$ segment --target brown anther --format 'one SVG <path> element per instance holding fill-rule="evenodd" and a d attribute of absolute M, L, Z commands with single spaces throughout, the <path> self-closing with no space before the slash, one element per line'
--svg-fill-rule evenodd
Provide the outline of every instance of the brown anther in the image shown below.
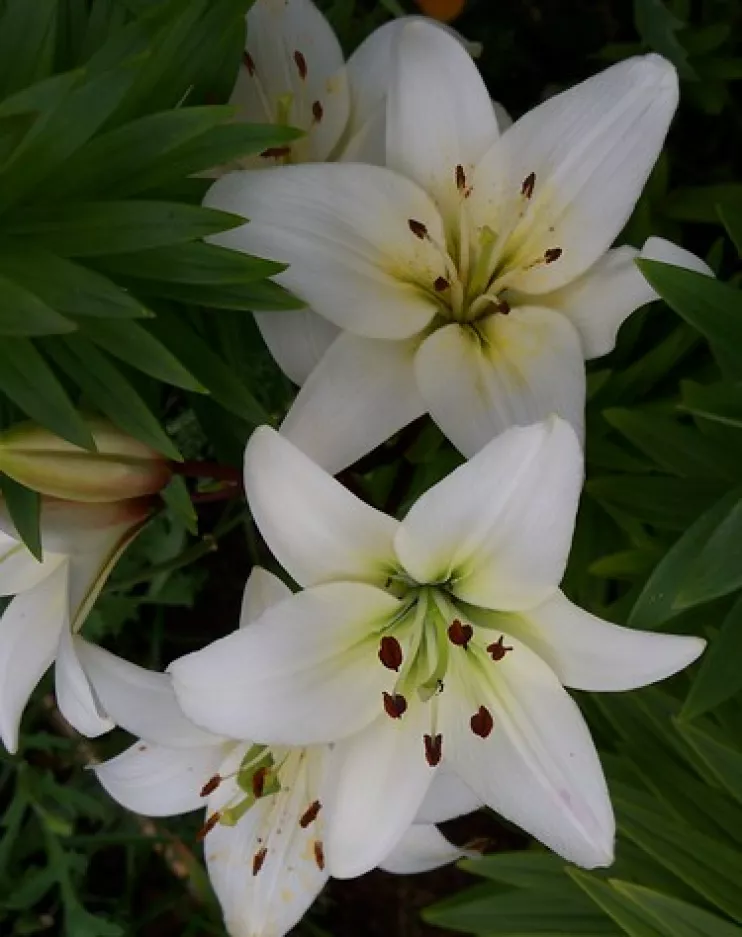
<path fill-rule="evenodd" d="M 504 646 L 504 636 L 501 635 L 497 642 L 493 643 L 487 647 L 487 652 L 490 654 L 493 661 L 501 661 L 507 653 L 513 651 L 513 646 Z"/>
<path fill-rule="evenodd" d="M 261 158 L 281 158 L 290 155 L 291 151 L 291 146 L 279 146 L 277 147 L 270 147 L 260 153 Z"/>
<path fill-rule="evenodd" d="M 458 164 L 455 169 L 455 178 L 457 189 L 463 194 L 466 190 L 466 175 L 462 165 Z"/>
<path fill-rule="evenodd" d="M 442 276 L 438 276 L 434 282 L 434 289 L 438 292 L 442 292 L 450 288 L 450 284 L 448 280 Z"/>
<path fill-rule="evenodd" d="M 300 819 L 300 827 L 304 829 L 308 827 L 317 817 L 322 807 L 320 801 L 315 800 L 306 810 Z"/>
<path fill-rule="evenodd" d="M 448 629 L 448 637 L 452 644 L 462 647 L 466 649 L 473 635 L 473 627 L 469 624 L 464 624 L 458 619 L 454 619 Z"/>
<path fill-rule="evenodd" d="M 428 237 L 428 230 L 424 223 L 414 219 L 408 219 L 408 226 L 414 235 L 422 240 Z"/>
<path fill-rule="evenodd" d="M 221 816 L 221 812 L 215 812 L 208 817 L 205 823 L 196 835 L 196 841 L 202 841 L 213 828 L 219 823 Z"/>
<path fill-rule="evenodd" d="M 544 254 L 544 260 L 547 264 L 552 263 L 558 260 L 561 256 L 563 252 L 562 249 L 557 247 L 558 248 L 551 248 L 546 250 Z"/>
<path fill-rule="evenodd" d="M 200 797 L 207 797 L 217 789 L 221 783 L 222 779 L 220 775 L 217 773 L 208 780 L 203 786 L 200 792 Z"/>
<path fill-rule="evenodd" d="M 260 768 L 253 774 L 251 782 L 253 794 L 256 799 L 262 797 L 269 769 L 265 766 Z"/>
<path fill-rule="evenodd" d="M 401 718 L 407 709 L 407 702 L 404 696 L 397 694 L 390 694 L 383 691 L 383 704 L 386 714 L 391 718 L 396 719 Z"/>
<path fill-rule="evenodd" d="M 323 871 L 325 867 L 325 860 L 323 844 L 320 840 L 314 841 L 314 855 L 315 861 L 319 869 Z"/>
<path fill-rule="evenodd" d="M 300 51 L 296 50 L 293 54 L 293 56 L 299 75 L 302 80 L 306 78 L 308 69 L 305 57 Z"/>
<path fill-rule="evenodd" d="M 317 100 L 312 103 L 312 111 L 313 117 L 316 123 L 320 123 L 322 119 L 324 111 L 321 101 Z"/>
<path fill-rule="evenodd" d="M 482 705 L 476 713 L 470 718 L 470 726 L 473 733 L 482 738 L 487 738 L 490 734 L 494 725 L 493 717 L 487 708 Z"/>
<path fill-rule="evenodd" d="M 263 847 L 254 854 L 252 868 L 252 872 L 253 876 L 257 876 L 264 864 L 268 851 L 266 847 Z"/>
<path fill-rule="evenodd" d="M 508 302 L 504 300 L 500 300 L 497 305 L 496 309 L 499 314 L 506 315 L 510 314 L 511 308 Z"/>
<path fill-rule="evenodd" d="M 534 172 L 531 172 L 525 179 L 522 184 L 521 193 L 525 198 L 530 199 L 532 196 L 534 191 L 536 180 L 536 176 Z"/>
<path fill-rule="evenodd" d="M 424 743 L 426 762 L 432 767 L 436 766 L 440 763 L 442 755 L 442 734 L 433 735 L 425 734 L 423 738 Z"/>
<path fill-rule="evenodd" d="M 253 59 L 249 52 L 245 50 L 243 54 L 243 62 L 250 76 L 254 76 L 256 71 L 256 67 Z"/>
<path fill-rule="evenodd" d="M 387 635 L 382 638 L 378 655 L 381 662 L 386 668 L 397 672 L 402 664 L 403 655 L 401 646 L 396 638 Z"/>

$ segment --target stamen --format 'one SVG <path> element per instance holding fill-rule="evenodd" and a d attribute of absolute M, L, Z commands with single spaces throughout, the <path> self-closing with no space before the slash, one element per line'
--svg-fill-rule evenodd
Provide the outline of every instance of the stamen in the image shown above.
<path fill-rule="evenodd" d="M 544 254 L 544 260 L 547 265 L 556 261 L 561 257 L 563 252 L 562 249 L 557 247 L 558 248 L 551 248 L 546 250 Z"/>
<path fill-rule="evenodd" d="M 403 655 L 401 646 L 395 637 L 386 635 L 381 640 L 378 656 L 382 664 L 388 669 L 398 672 L 403 660 Z"/>
<path fill-rule="evenodd" d="M 206 782 L 201 789 L 200 794 L 201 797 L 207 797 L 218 788 L 222 781 L 221 776 L 217 773 Z"/>
<path fill-rule="evenodd" d="M 434 767 L 440 763 L 442 755 L 442 734 L 437 734 L 433 736 L 426 734 L 423 737 L 426 760 L 429 766 Z"/>
<path fill-rule="evenodd" d="M 253 858 L 252 871 L 252 876 L 257 876 L 264 864 L 268 851 L 266 847 L 261 847 L 255 854 Z"/>
<path fill-rule="evenodd" d="M 530 199 L 532 198 L 536 181 L 536 176 L 534 172 L 531 172 L 525 179 L 522 184 L 521 193 L 525 198 Z"/>
<path fill-rule="evenodd" d="M 321 801 L 315 800 L 306 810 L 300 819 L 300 827 L 306 829 L 317 817 L 321 809 Z"/>
<path fill-rule="evenodd" d="M 434 289 L 438 292 L 442 292 L 450 288 L 450 284 L 448 280 L 442 276 L 438 276 L 434 282 Z"/>
<path fill-rule="evenodd" d="M 321 102 L 317 100 L 312 103 L 312 111 L 313 117 L 316 123 L 320 123 L 322 119 L 324 111 Z"/>
<path fill-rule="evenodd" d="M 467 188 L 465 171 L 462 165 L 458 164 L 455 169 L 455 179 L 457 188 L 462 195 L 466 195 L 466 188 Z"/>
<path fill-rule="evenodd" d="M 448 629 L 448 637 L 452 644 L 462 647 L 466 650 L 473 635 L 473 627 L 469 624 L 464 624 L 458 619 L 454 619 Z"/>
<path fill-rule="evenodd" d="M 483 739 L 489 736 L 493 728 L 494 723 L 492 715 L 486 707 L 482 705 L 476 713 L 470 718 L 470 726 L 473 733 Z"/>
<path fill-rule="evenodd" d="M 264 792 L 267 777 L 269 769 L 265 765 L 256 770 L 252 777 L 252 789 L 254 797 L 258 799 L 262 797 Z"/>
<path fill-rule="evenodd" d="M 400 694 L 390 694 L 383 691 L 383 703 L 386 714 L 391 718 L 396 719 L 401 718 L 407 710 L 407 703 L 405 697 Z"/>
<path fill-rule="evenodd" d="M 492 660 L 497 662 L 502 660 L 506 655 L 507 653 L 513 651 L 513 646 L 504 646 L 504 637 L 502 634 L 496 642 L 487 646 L 487 651 L 491 656 Z"/>
<path fill-rule="evenodd" d="M 291 151 L 291 146 L 280 146 L 268 148 L 260 153 L 260 157 L 267 159 L 272 158 L 279 159 L 290 155 Z"/>
<path fill-rule="evenodd" d="M 196 841 L 202 841 L 207 835 L 219 822 L 221 817 L 221 813 L 217 811 L 209 816 L 203 826 L 196 834 Z"/>
<path fill-rule="evenodd" d="M 318 840 L 314 842 L 314 855 L 315 861 L 319 869 L 323 871 L 325 867 L 325 859 L 323 845 L 321 841 Z"/>
<path fill-rule="evenodd" d="M 415 219 L 408 219 L 408 225 L 413 234 L 420 239 L 423 240 L 428 237 L 428 231 L 425 224 Z"/>
<path fill-rule="evenodd" d="M 300 51 L 297 50 L 293 52 L 293 56 L 299 75 L 302 80 L 306 79 L 308 69 L 305 57 Z"/>
<path fill-rule="evenodd" d="M 255 75 L 256 67 L 253 59 L 249 52 L 246 49 L 243 54 L 243 63 L 247 69 L 248 73 L 251 77 Z"/>
<path fill-rule="evenodd" d="M 509 303 L 505 300 L 501 299 L 497 307 L 497 312 L 503 315 L 508 315 L 511 310 Z"/>

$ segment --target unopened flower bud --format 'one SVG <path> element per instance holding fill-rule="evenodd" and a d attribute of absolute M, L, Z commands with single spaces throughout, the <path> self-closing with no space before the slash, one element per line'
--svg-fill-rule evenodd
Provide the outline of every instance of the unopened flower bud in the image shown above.
<path fill-rule="evenodd" d="M 98 503 L 118 501 L 156 493 L 168 483 L 172 471 L 163 456 L 104 420 L 90 419 L 88 424 L 97 448 L 94 453 L 83 449 L 30 422 L 19 424 L 0 435 L 0 470 L 23 485 L 48 496 L 75 501 Z"/>

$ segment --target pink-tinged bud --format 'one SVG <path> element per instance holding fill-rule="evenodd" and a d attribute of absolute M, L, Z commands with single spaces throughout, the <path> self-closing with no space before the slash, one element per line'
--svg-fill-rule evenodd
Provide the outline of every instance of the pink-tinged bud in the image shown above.
<path fill-rule="evenodd" d="M 87 451 L 30 422 L 19 424 L 0 435 L 0 470 L 23 485 L 50 497 L 80 502 L 101 503 L 120 501 L 157 493 L 167 484 L 171 476 L 171 470 L 167 461 L 162 455 L 103 420 L 89 419 L 88 424 L 97 448 L 96 452 Z"/>

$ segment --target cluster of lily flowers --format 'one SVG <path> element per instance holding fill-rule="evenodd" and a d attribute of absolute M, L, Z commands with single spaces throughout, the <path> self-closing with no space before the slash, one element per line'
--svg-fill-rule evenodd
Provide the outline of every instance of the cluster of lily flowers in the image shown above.
<path fill-rule="evenodd" d="M 97 456 L 27 426 L 3 437 L 0 469 L 42 493 L 43 562 L 30 555 L 4 509 L 0 514 L 0 592 L 13 597 L 0 621 L 0 734 L 7 749 L 16 751 L 21 714 L 37 682 L 54 661 L 58 707 L 73 727 L 92 738 L 120 725 L 139 740 L 94 771 L 107 791 L 130 810 L 157 817 L 203 809 L 205 860 L 232 937 L 281 937 L 301 918 L 329 877 L 356 877 L 377 866 L 399 874 L 427 870 L 465 856 L 434 825 L 487 805 L 567 859 L 589 869 L 612 863 L 615 825 L 604 775 L 586 724 L 567 690 L 622 691 L 659 681 L 689 665 L 704 649 L 699 638 L 640 632 L 606 622 L 573 605 L 560 590 L 583 480 L 584 360 L 610 352 L 622 321 L 635 309 L 657 298 L 634 262 L 639 255 L 710 273 L 701 260 L 662 239 L 613 248 L 661 149 L 679 95 L 675 70 L 656 54 L 629 59 L 542 103 L 515 123 L 490 98 L 464 40 L 450 29 L 416 16 L 381 26 L 345 64 L 338 40 L 311 0 L 257 0 L 248 16 L 248 42 L 233 98 L 243 120 L 289 124 L 306 131 L 298 141 L 221 170 L 206 203 L 243 215 L 249 223 L 216 238 L 222 245 L 289 264 L 276 278 L 307 304 L 300 312 L 255 313 L 264 339 L 278 365 L 301 389 L 280 430 L 260 427 L 245 453 L 245 491 L 255 523 L 286 576 L 254 568 L 247 583 L 237 631 L 155 674 L 83 639 L 81 627 L 113 564 L 152 515 L 170 470 L 158 455 L 104 423 L 91 422 Z M 418 498 L 401 522 L 363 503 L 332 476 L 427 412 L 467 461 Z"/>

